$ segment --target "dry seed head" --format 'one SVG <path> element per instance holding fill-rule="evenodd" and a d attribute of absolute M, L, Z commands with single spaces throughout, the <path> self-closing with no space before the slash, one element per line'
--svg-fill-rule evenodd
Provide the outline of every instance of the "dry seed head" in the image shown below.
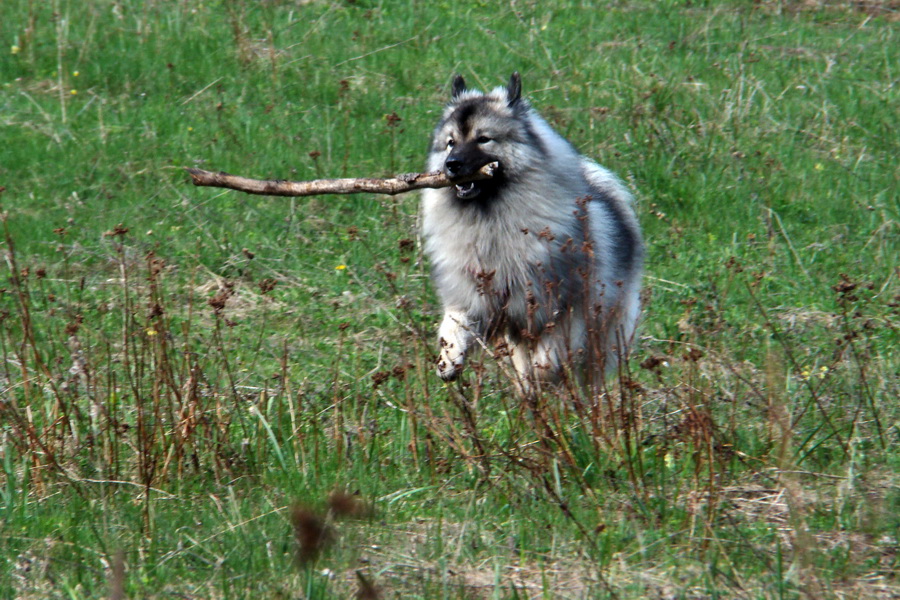
<path fill-rule="evenodd" d="M 336 491 L 331 494 L 328 499 L 328 504 L 330 511 L 337 517 L 364 518 L 371 516 L 374 512 L 372 506 L 366 502 L 357 494 L 351 494 L 346 492 Z"/>
<path fill-rule="evenodd" d="M 321 551 L 334 541 L 335 533 L 332 527 L 326 523 L 323 518 L 310 509 L 300 505 L 295 505 L 291 510 L 291 520 L 298 545 L 297 559 L 301 564 L 315 559 Z"/>
<path fill-rule="evenodd" d="M 356 574 L 359 584 L 359 588 L 354 596 L 358 600 L 378 600 L 382 597 L 378 588 L 361 573 L 363 572 L 356 570 Z"/>
<path fill-rule="evenodd" d="M 277 280 L 271 278 L 267 278 L 262 280 L 258 284 L 259 288 L 262 294 L 267 294 L 273 290 L 277 284 Z"/>
<path fill-rule="evenodd" d="M 377 388 L 388 381 L 390 378 L 390 373 L 386 371 L 377 371 L 371 376 L 373 383 L 373 388 Z"/>
<path fill-rule="evenodd" d="M 164 309 L 158 302 L 154 302 L 150 304 L 149 310 L 148 319 L 152 319 L 160 316 L 164 314 Z"/>
<path fill-rule="evenodd" d="M 123 236 L 129 232 L 129 228 L 125 227 L 121 223 L 117 225 L 112 229 L 108 231 L 103 234 L 104 237 L 112 237 Z"/>

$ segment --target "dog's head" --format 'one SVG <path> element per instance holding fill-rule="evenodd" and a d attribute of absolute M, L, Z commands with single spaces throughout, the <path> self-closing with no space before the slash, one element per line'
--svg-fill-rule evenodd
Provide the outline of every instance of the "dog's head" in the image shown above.
<path fill-rule="evenodd" d="M 460 184 L 451 189 L 459 200 L 487 199 L 521 170 L 528 167 L 542 148 L 530 117 L 530 106 L 521 96 L 521 80 L 518 73 L 513 73 L 506 87 L 499 87 L 486 94 L 469 88 L 462 76 L 456 76 L 453 82 L 451 100 L 434 132 L 429 165 L 429 170 L 442 170 L 451 180 L 467 178 L 489 163 L 496 162 L 501 165 L 493 178 Z"/>

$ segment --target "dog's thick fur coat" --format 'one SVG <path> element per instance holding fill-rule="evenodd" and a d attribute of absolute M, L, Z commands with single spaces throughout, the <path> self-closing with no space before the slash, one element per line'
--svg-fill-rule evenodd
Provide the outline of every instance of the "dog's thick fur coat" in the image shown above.
<path fill-rule="evenodd" d="M 613 173 L 582 155 L 542 119 L 521 96 L 521 81 L 516 72 L 507 85 L 486 93 L 468 89 L 462 77 L 454 79 L 452 97 L 434 131 L 427 167 L 429 171 L 443 170 L 450 178 L 467 176 L 489 162 L 499 162 L 499 173 L 492 179 L 422 192 L 424 246 L 431 263 L 433 279 L 445 312 L 439 331 L 440 351 L 436 372 L 447 381 L 459 376 L 468 350 L 479 340 L 505 345 L 524 390 L 539 380 L 554 379 L 569 366 L 595 373 L 609 372 L 626 353 L 634 335 L 639 312 L 639 292 L 644 250 L 630 192 Z"/>

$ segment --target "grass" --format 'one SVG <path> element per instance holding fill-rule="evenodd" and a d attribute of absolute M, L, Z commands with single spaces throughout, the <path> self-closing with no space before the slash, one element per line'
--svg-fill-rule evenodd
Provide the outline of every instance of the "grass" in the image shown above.
<path fill-rule="evenodd" d="M 0 24 L 0 163 L 6 267 L 0 298 L 0 597 L 31 598 L 724 598 L 896 598 L 900 501 L 898 346 L 898 43 L 896 2 L 617 2 L 601 8 L 587 3 L 385 2 L 18 2 L 5 6 Z M 198 166 L 254 176 L 300 179 L 418 171 L 453 72 L 484 88 L 502 83 L 513 69 L 522 73 L 527 95 L 559 130 L 634 186 L 649 249 L 641 343 L 632 361 L 595 407 L 561 391 L 523 405 L 490 355 L 475 361 L 460 385 L 443 386 L 432 372 L 438 311 L 418 244 L 416 199 L 372 196 L 284 200 L 190 187 L 181 166 Z"/>

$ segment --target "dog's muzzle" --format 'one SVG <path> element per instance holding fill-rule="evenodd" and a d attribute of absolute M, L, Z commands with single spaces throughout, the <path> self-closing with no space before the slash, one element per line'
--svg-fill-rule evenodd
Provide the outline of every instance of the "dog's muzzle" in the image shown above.
<path fill-rule="evenodd" d="M 452 180 L 455 178 L 462 178 L 471 175 L 485 165 L 480 165 L 475 169 L 471 163 L 458 159 L 451 156 L 445 163 L 444 173 Z M 478 196 L 483 190 L 482 181 L 473 181 L 464 183 L 455 184 L 454 187 L 457 198 L 464 200 L 470 200 Z"/>

